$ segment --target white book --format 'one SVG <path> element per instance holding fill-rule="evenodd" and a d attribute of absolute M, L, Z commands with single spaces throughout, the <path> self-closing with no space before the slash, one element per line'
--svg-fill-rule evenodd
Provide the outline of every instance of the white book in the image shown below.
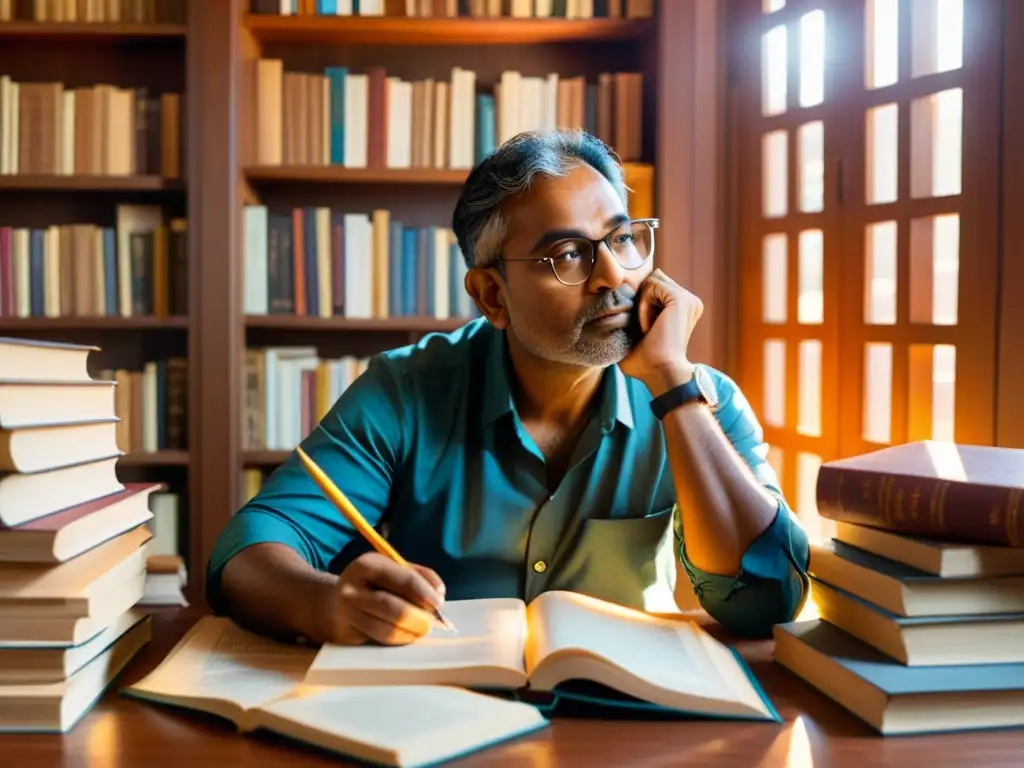
<path fill-rule="evenodd" d="M 500 104 L 496 105 L 498 112 L 498 144 L 503 143 L 521 131 L 520 114 L 522 75 L 518 71 L 508 70 L 502 73 L 500 83 L 499 96 Z"/>
<path fill-rule="evenodd" d="M 269 308 L 268 263 L 268 244 L 267 240 L 268 222 L 268 212 L 266 206 L 258 205 L 248 205 L 243 210 L 244 265 L 243 312 L 249 315 L 267 315 Z"/>
<path fill-rule="evenodd" d="M 434 229 L 434 316 L 439 319 L 447 319 L 451 316 L 450 285 L 450 257 L 449 238 L 452 232 L 445 228 Z"/>
<path fill-rule="evenodd" d="M 123 690 L 123 694 L 152 702 L 197 710 L 229 720 L 243 734 L 261 729 L 323 749 L 375 764 L 416 768 L 444 763 L 456 757 L 491 747 L 544 728 L 549 723 L 534 706 L 447 686 L 367 686 L 323 687 L 302 685 L 302 679 L 316 651 L 306 646 L 278 643 L 244 631 L 223 617 L 204 616 L 152 672 Z"/>
<path fill-rule="evenodd" d="M 368 140 L 368 77 L 364 74 L 347 74 L 345 80 L 345 166 L 351 168 L 365 168 L 367 164 Z"/>
<path fill-rule="evenodd" d="M 609 706 L 647 706 L 713 718 L 782 721 L 740 657 L 692 621 L 640 612 L 577 593 L 555 591 L 542 593 L 528 605 L 516 598 L 504 598 L 449 601 L 442 612 L 459 630 L 455 636 L 439 628 L 412 644 L 397 646 L 322 646 L 303 680 L 308 685 L 351 686 L 382 685 L 452 685 L 500 690 L 526 689 L 540 695 L 556 692 L 566 700 L 578 695 L 589 701 L 599 700 Z M 577 681 L 596 683 L 581 693 Z"/>
<path fill-rule="evenodd" d="M 387 78 L 388 98 L 387 154 L 386 163 L 388 168 L 411 168 L 411 148 L 412 144 L 411 127 L 412 101 L 412 83 L 406 82 L 396 77 Z"/>
<path fill-rule="evenodd" d="M 345 253 L 344 298 L 344 315 L 349 318 L 368 319 L 372 316 L 371 225 L 367 214 L 345 213 L 343 223 L 343 232 Z"/>

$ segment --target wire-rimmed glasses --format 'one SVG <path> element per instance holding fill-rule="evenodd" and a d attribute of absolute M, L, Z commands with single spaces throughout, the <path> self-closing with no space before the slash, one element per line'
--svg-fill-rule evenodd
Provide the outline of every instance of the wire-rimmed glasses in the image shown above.
<path fill-rule="evenodd" d="M 501 258 L 503 262 L 543 262 L 550 266 L 556 278 L 564 285 L 573 286 L 585 283 L 591 276 L 600 245 L 604 244 L 623 269 L 632 270 L 640 268 L 652 258 L 655 248 L 654 230 L 660 225 L 656 217 L 626 221 L 598 240 L 583 238 L 567 238 L 552 245 L 544 256 L 509 259 Z"/>

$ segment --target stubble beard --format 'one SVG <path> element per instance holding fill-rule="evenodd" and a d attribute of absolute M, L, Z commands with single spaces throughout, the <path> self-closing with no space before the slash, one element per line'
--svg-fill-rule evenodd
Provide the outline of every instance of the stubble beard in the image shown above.
<path fill-rule="evenodd" d="M 636 305 L 632 303 L 632 297 L 618 292 L 611 292 L 601 301 L 581 314 L 568 338 L 561 343 L 541 344 L 534 352 L 543 358 L 566 365 L 582 367 L 607 367 L 622 361 L 642 338 Z M 624 304 L 630 304 L 628 325 L 605 333 L 595 332 L 587 327 L 588 323 L 602 312 Z"/>

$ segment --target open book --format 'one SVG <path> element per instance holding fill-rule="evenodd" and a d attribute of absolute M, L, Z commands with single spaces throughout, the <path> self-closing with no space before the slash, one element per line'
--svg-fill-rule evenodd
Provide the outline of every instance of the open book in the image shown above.
<path fill-rule="evenodd" d="M 149 675 L 122 690 L 124 695 L 159 703 L 198 710 L 229 720 L 243 733 L 262 729 L 301 742 L 369 762 L 406 768 L 433 764 L 541 729 L 549 723 L 535 707 L 449 686 L 372 686 L 320 687 L 301 684 L 316 651 L 308 647 L 278 643 L 242 630 L 225 618 L 204 616 Z"/>
<path fill-rule="evenodd" d="M 566 698 L 629 707 L 665 709 L 698 716 L 781 721 L 740 657 L 691 621 L 653 616 L 575 593 L 554 591 L 540 595 L 528 605 L 517 599 L 496 598 L 446 602 L 443 613 L 459 628 L 456 636 L 439 629 L 412 644 L 401 646 L 323 646 L 311 665 L 304 681 L 312 685 L 398 685 L 421 684 L 456 685 L 479 689 L 519 689 L 556 694 L 555 699 Z"/>

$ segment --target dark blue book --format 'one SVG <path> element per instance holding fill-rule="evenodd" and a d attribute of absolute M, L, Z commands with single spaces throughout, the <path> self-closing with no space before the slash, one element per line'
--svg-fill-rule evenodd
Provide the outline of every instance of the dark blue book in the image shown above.
<path fill-rule="evenodd" d="M 825 621 L 804 621 L 775 626 L 775 660 L 809 684 L 882 734 L 914 734 L 991 729 L 1024 725 L 1024 664 L 981 664 L 946 666 L 905 666 Z"/>
<path fill-rule="evenodd" d="M 105 315 L 114 316 L 119 315 L 119 287 L 118 262 L 116 248 L 116 233 L 112 227 L 105 227 L 102 231 L 103 260 L 104 272 Z"/>
<path fill-rule="evenodd" d="M 335 165 L 345 165 L 345 102 L 346 98 L 345 89 L 348 73 L 347 67 L 330 66 L 325 68 L 325 74 L 329 82 L 330 106 L 329 126 L 330 130 L 330 164 Z"/>
<path fill-rule="evenodd" d="M 388 287 L 389 299 L 389 314 L 395 317 L 404 316 L 409 314 L 406 310 L 403 299 L 403 224 L 392 217 L 389 226 L 389 236 L 388 240 L 389 252 L 388 256 L 389 262 L 389 283 Z"/>
<path fill-rule="evenodd" d="M 418 236 L 418 229 L 405 227 L 402 234 L 402 260 L 403 266 L 401 271 L 402 289 L 402 305 L 403 315 L 409 316 L 418 314 L 417 290 L 419 277 L 418 272 L 418 256 L 417 252 Z"/>
<path fill-rule="evenodd" d="M 45 316 L 45 285 L 46 281 L 45 266 L 45 231 L 41 229 L 32 229 L 29 236 L 29 258 L 30 316 Z"/>

